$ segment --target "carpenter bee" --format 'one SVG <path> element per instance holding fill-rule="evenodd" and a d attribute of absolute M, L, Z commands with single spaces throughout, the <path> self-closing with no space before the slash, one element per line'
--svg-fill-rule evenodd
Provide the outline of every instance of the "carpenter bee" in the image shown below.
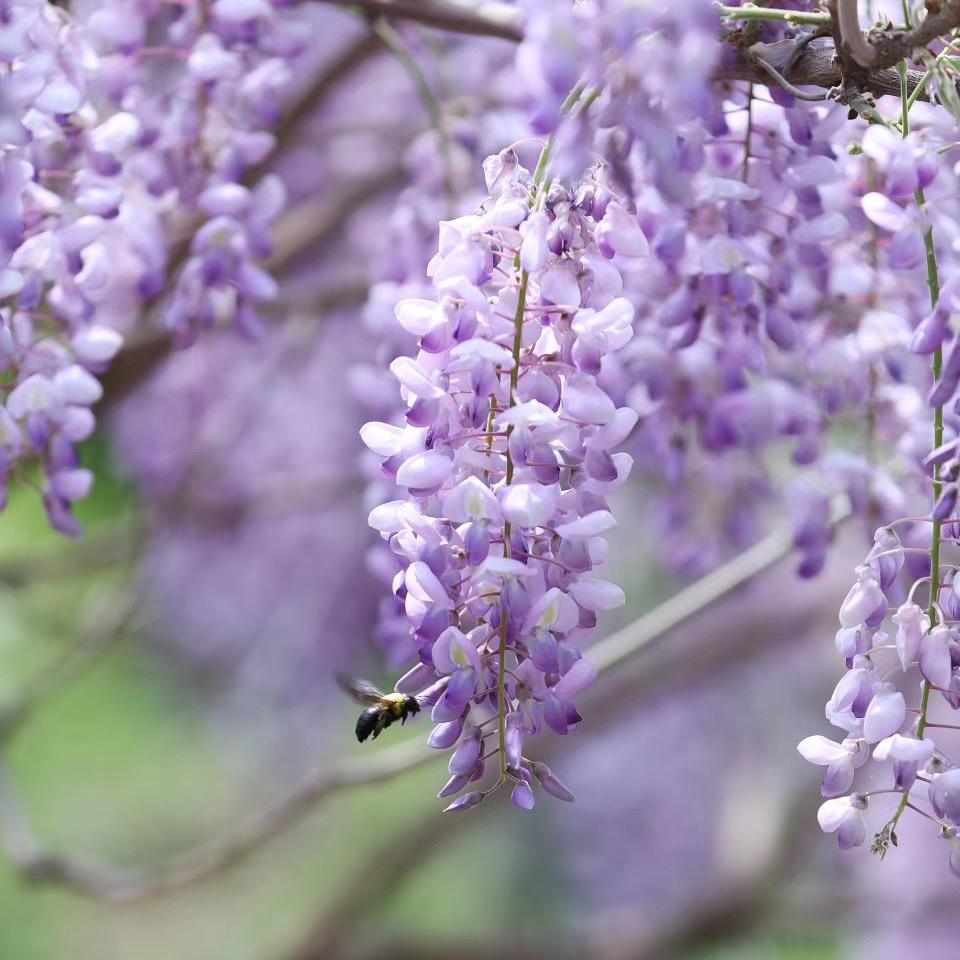
<path fill-rule="evenodd" d="M 401 693 L 384 693 L 368 681 L 346 674 L 337 674 L 337 683 L 352 698 L 366 707 L 358 719 L 355 730 L 358 741 L 363 743 L 371 734 L 375 740 L 382 731 L 399 719 L 403 724 L 409 715 L 414 715 L 420 711 L 420 705 L 414 696 Z"/>

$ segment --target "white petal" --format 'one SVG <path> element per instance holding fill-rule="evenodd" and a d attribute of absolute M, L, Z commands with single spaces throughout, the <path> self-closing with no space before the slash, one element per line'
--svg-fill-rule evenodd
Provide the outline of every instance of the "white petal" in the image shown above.
<path fill-rule="evenodd" d="M 573 582 L 568 589 L 575 600 L 583 609 L 599 612 L 603 612 L 618 608 L 626 602 L 624 591 L 618 585 L 602 580 L 581 580 Z"/>
<path fill-rule="evenodd" d="M 838 797 L 826 801 L 820 806 L 817 816 L 821 829 L 825 832 L 835 832 L 851 813 L 851 808 L 849 797 Z"/>
<path fill-rule="evenodd" d="M 569 539 L 580 539 L 596 536 L 617 526 L 616 521 L 610 511 L 598 510 L 565 524 L 557 525 L 557 533 L 562 537 Z"/>
<path fill-rule="evenodd" d="M 865 195 L 861 200 L 861 205 L 865 214 L 869 220 L 881 228 L 895 233 L 910 226 L 911 222 L 911 217 L 904 209 L 880 192 L 872 192 Z"/>
<path fill-rule="evenodd" d="M 808 736 L 797 745 L 798 752 L 809 762 L 819 765 L 827 765 L 850 758 L 850 753 L 842 745 L 830 740 L 826 736 Z"/>

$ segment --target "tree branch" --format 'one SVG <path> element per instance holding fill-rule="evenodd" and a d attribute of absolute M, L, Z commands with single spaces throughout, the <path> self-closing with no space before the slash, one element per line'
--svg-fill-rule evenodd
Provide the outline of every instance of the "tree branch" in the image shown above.
<path fill-rule="evenodd" d="M 256 183 L 268 170 L 275 157 L 287 150 L 297 137 L 302 123 L 311 117 L 340 82 L 348 78 L 352 72 L 384 48 L 382 42 L 374 32 L 368 32 L 358 41 L 347 46 L 325 65 L 296 101 L 289 106 L 275 131 L 276 141 L 270 154 L 260 163 L 247 171 L 243 181 L 249 185 Z"/>
<path fill-rule="evenodd" d="M 42 851 L 31 835 L 9 784 L 0 775 L 0 836 L 12 860 L 27 880 L 63 886 L 87 897 L 115 903 L 128 903 L 153 897 L 199 882 L 236 864 L 299 821 L 324 799 L 342 790 L 392 779 L 440 757 L 418 739 L 404 741 L 365 757 L 354 757 L 321 767 L 290 792 L 223 835 L 183 853 L 156 867 L 136 870 L 96 865 L 81 860 Z M 792 538 L 787 531 L 779 531 L 683 590 L 624 629 L 595 645 L 591 654 L 601 672 L 610 672 L 635 654 L 651 647 L 666 633 L 786 556 L 792 550 Z M 846 506 L 836 509 L 834 522 L 839 523 L 848 513 Z"/>
<path fill-rule="evenodd" d="M 600 672 L 610 671 L 640 651 L 664 639 L 668 632 L 721 598 L 730 593 L 792 552 L 793 548 L 793 536 L 790 530 L 784 529 L 774 533 L 729 561 L 683 589 L 624 628 L 587 649 L 588 655 Z M 849 503 L 843 498 L 834 504 L 832 522 L 835 527 L 850 515 Z"/>
<path fill-rule="evenodd" d="M 941 0 L 935 12 L 928 12 L 925 18 L 916 28 L 907 30 L 874 30 L 866 38 L 859 28 L 856 0 L 835 0 L 837 18 L 844 47 L 849 54 L 860 66 L 873 71 L 891 67 L 905 58 L 910 58 L 916 49 L 924 47 L 949 33 L 960 26 L 960 0 Z M 937 5 L 928 3 L 928 11 L 932 10 Z"/>
<path fill-rule="evenodd" d="M 757 61 L 760 57 L 778 70 L 787 60 L 795 45 L 796 41 L 781 41 L 773 44 L 755 44 L 747 50 L 737 49 L 733 57 L 717 74 L 717 80 L 742 80 L 774 87 L 779 86 Z M 844 78 L 836 59 L 836 50 L 831 46 L 810 46 L 805 49 L 791 70 L 788 79 L 795 86 L 812 86 L 829 89 L 841 86 Z M 879 69 L 865 72 L 862 78 L 858 78 L 858 87 L 875 96 L 900 96 L 900 77 L 895 69 Z M 908 90 L 912 93 L 925 76 L 921 71 L 909 71 L 907 79 Z M 925 90 L 918 97 L 922 100 L 930 100 Z"/>
<path fill-rule="evenodd" d="M 339 230 L 350 213 L 366 201 L 399 186 L 403 180 L 403 168 L 399 163 L 395 163 L 336 193 L 332 199 L 326 191 L 292 207 L 278 222 L 274 230 L 274 252 L 266 266 L 273 272 L 284 270 L 303 256 L 328 240 Z"/>
<path fill-rule="evenodd" d="M 33 836 L 14 793 L 8 773 L 0 761 L 0 837 L 10 859 L 28 881 L 60 886 L 96 900 L 114 903 L 137 902 L 198 882 L 239 862 L 270 839 L 298 822 L 319 802 L 332 794 L 348 788 L 381 782 L 417 768 L 436 756 L 417 740 L 408 740 L 367 757 L 350 759 L 332 767 L 325 766 L 306 779 L 302 785 L 217 839 L 201 845 L 154 868 L 128 869 L 96 864 L 77 858 L 43 851 Z"/>
<path fill-rule="evenodd" d="M 502 9 L 481 3 L 475 6 L 462 3 L 441 3 L 434 0 L 318 0 L 325 4 L 353 9 L 372 17 L 382 16 L 391 19 L 409 20 L 434 28 L 467 35 L 496 37 L 516 42 L 524 38 L 516 16 L 504 13 Z M 485 13 L 484 6 L 490 6 Z"/>

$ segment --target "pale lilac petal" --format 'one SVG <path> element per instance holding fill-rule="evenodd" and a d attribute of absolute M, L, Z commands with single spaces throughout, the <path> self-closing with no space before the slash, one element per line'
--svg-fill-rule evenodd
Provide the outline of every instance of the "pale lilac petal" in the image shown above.
<path fill-rule="evenodd" d="M 616 407 L 608 395 L 598 386 L 593 378 L 583 375 L 576 375 L 568 378 L 564 384 L 562 395 L 562 408 L 568 417 L 584 423 L 603 425 L 613 420 L 616 413 Z"/>
<path fill-rule="evenodd" d="M 457 627 L 451 625 L 436 639 L 431 652 L 433 662 L 438 672 L 442 674 L 451 674 L 458 669 L 473 668 L 478 674 L 481 670 L 480 657 L 476 647 Z"/>
<path fill-rule="evenodd" d="M 372 421 L 363 425 L 359 432 L 362 442 L 371 450 L 380 456 L 387 457 L 395 456 L 404 450 L 407 439 L 406 428 L 386 423 Z"/>
<path fill-rule="evenodd" d="M 544 485 L 536 483 L 518 483 L 501 489 L 498 493 L 504 518 L 513 525 L 521 527 L 543 527 L 553 518 L 560 493 L 558 484 Z"/>
<path fill-rule="evenodd" d="M 440 486 L 452 472 L 454 467 L 453 461 L 448 457 L 436 451 L 426 451 L 410 458 L 401 465 L 396 474 L 396 481 L 398 486 L 421 490 L 429 490 Z"/>
<path fill-rule="evenodd" d="M 531 214 L 521 228 L 523 235 L 520 251 L 521 266 L 527 271 L 532 273 L 541 270 L 549 260 L 550 252 L 547 246 L 546 238 L 549 225 L 549 221 L 545 213 L 538 211 Z"/>
<path fill-rule="evenodd" d="M 868 743 L 874 743 L 892 735 L 902 727 L 906 716 L 905 700 L 902 693 L 887 685 L 875 694 L 868 707 L 864 717 L 863 734 Z"/>
<path fill-rule="evenodd" d="M 856 626 L 862 623 L 886 601 L 878 580 L 876 571 L 871 567 L 865 565 L 857 568 L 858 582 L 852 586 L 841 606 L 839 617 L 841 625 L 848 628 Z"/>
<path fill-rule="evenodd" d="M 598 510 L 565 524 L 559 524 L 556 529 L 558 534 L 565 539 L 579 539 L 595 537 L 617 526 L 617 523 L 611 512 L 604 510 Z"/>
<path fill-rule="evenodd" d="M 839 797 L 827 800 L 819 806 L 817 817 L 819 825 L 824 832 L 834 832 L 839 829 L 844 820 L 850 815 L 851 809 L 849 797 Z"/>
<path fill-rule="evenodd" d="M 511 800 L 515 807 L 525 810 L 532 810 L 535 805 L 535 797 L 529 784 L 525 781 L 520 781 L 514 788 L 511 795 Z"/>
<path fill-rule="evenodd" d="M 415 561 L 408 566 L 405 575 L 405 584 L 409 594 L 422 602 L 429 602 L 437 604 L 445 608 L 452 609 L 454 605 L 443 585 L 427 565 L 421 561 Z"/>
<path fill-rule="evenodd" d="M 870 221 L 881 228 L 894 233 L 907 229 L 911 226 L 911 217 L 907 211 L 880 192 L 870 192 L 862 197 L 861 202 L 862 209 Z"/>
<path fill-rule="evenodd" d="M 119 350 L 123 342 L 123 337 L 117 332 L 107 327 L 96 325 L 92 325 L 80 329 L 72 338 L 74 349 L 79 360 L 89 363 L 104 363 L 112 359 Z"/>
<path fill-rule="evenodd" d="M 452 746 L 460 737 L 463 727 L 463 721 L 461 717 L 454 720 L 444 723 L 437 724 L 431 732 L 427 742 L 430 747 L 436 749 L 447 749 Z"/>
<path fill-rule="evenodd" d="M 575 266 L 566 261 L 554 265 L 546 269 L 539 279 L 541 292 L 545 299 L 552 303 L 562 305 L 575 307 L 580 305 L 581 297 Z"/>
<path fill-rule="evenodd" d="M 827 766 L 823 782 L 821 786 L 821 794 L 825 797 L 837 797 L 846 793 L 852 786 L 856 774 L 848 754 L 847 760 L 833 763 Z"/>
<path fill-rule="evenodd" d="M 618 203 L 610 203 L 603 218 L 596 231 L 598 245 L 604 254 L 615 253 L 630 258 L 646 257 L 649 253 L 649 243 L 635 216 L 627 212 Z"/>
<path fill-rule="evenodd" d="M 862 845 L 866 836 L 866 825 L 863 815 L 858 811 L 853 811 L 840 825 L 837 831 L 837 841 L 840 849 L 850 849 Z"/>
<path fill-rule="evenodd" d="M 573 665 L 553 687 L 552 691 L 556 697 L 562 700 L 569 700 L 592 685 L 596 681 L 597 673 L 596 666 L 586 657 L 576 661 Z"/>
<path fill-rule="evenodd" d="M 820 765 L 827 765 L 850 759 L 850 753 L 844 746 L 819 735 L 807 737 L 797 745 L 797 750 L 808 762 Z"/>
<path fill-rule="evenodd" d="M 602 580 L 579 580 L 570 585 L 569 591 L 573 598 L 582 608 L 596 612 L 606 612 L 624 605 L 626 601 L 625 593 L 618 585 Z"/>
<path fill-rule="evenodd" d="M 910 762 L 923 763 L 927 762 L 933 755 L 935 748 L 934 741 L 928 738 L 919 739 L 914 737 L 895 734 L 877 743 L 874 752 L 874 758 L 881 761 L 891 758 L 897 760 Z"/>
<path fill-rule="evenodd" d="M 549 630 L 559 633 L 564 633 L 577 626 L 579 619 L 579 610 L 571 597 L 557 588 L 551 588 L 544 593 L 531 608 L 522 628 L 525 634 L 538 630 Z"/>
<path fill-rule="evenodd" d="M 449 519 L 459 522 L 483 520 L 498 521 L 502 518 L 501 506 L 493 492 L 478 477 L 470 476 L 443 495 L 443 512 Z"/>
<path fill-rule="evenodd" d="M 401 384 L 412 393 L 423 399 L 437 399 L 445 395 L 443 390 L 431 381 L 427 375 L 417 363 L 411 358 L 402 356 L 397 358 L 390 363 L 390 370 Z"/>
<path fill-rule="evenodd" d="M 937 687 L 946 688 L 950 687 L 952 675 L 952 662 L 949 644 L 951 637 L 951 632 L 946 627 L 938 626 L 923 636 L 920 646 L 919 661 L 920 671 L 925 678 Z"/>

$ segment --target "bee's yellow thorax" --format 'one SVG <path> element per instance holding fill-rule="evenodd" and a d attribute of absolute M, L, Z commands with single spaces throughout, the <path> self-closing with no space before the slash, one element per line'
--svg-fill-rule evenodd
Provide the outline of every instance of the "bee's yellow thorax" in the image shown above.
<path fill-rule="evenodd" d="M 406 695 L 399 693 L 391 693 L 384 696 L 383 701 L 387 709 L 397 717 L 401 716 L 403 711 L 403 707 L 406 699 Z"/>

